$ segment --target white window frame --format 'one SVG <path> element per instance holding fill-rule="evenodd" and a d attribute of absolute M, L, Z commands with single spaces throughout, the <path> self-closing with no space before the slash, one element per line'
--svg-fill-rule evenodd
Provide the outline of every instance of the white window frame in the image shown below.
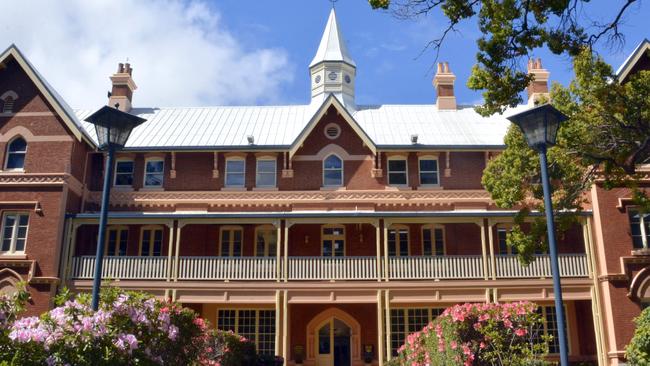
<path fill-rule="evenodd" d="M 440 187 L 440 165 L 439 160 L 437 156 L 426 155 L 418 157 L 418 175 L 419 185 L 423 187 Z M 432 160 L 436 161 L 437 171 L 421 171 L 421 160 Z M 437 184 L 426 184 L 422 183 L 422 173 L 429 173 L 427 174 L 435 173 L 437 178 Z"/>
<path fill-rule="evenodd" d="M 28 143 L 26 139 L 22 136 L 19 135 L 14 137 L 8 142 L 6 146 L 5 153 L 4 170 L 9 171 L 15 171 L 19 172 L 24 170 L 28 148 Z M 8 165 L 10 154 L 24 154 L 23 162 L 23 166 L 20 168 L 8 168 Z M 11 144 L 15 142 L 18 139 L 22 139 L 25 143 L 25 148 L 24 152 L 15 152 L 11 153 L 10 150 Z"/>
<path fill-rule="evenodd" d="M 275 353 L 275 343 L 276 339 L 275 335 L 279 330 L 275 328 L 276 320 L 278 316 L 277 312 L 271 308 L 222 308 L 217 310 L 215 316 L 216 317 L 215 328 L 219 328 L 219 312 L 234 312 L 233 332 L 239 335 L 240 329 L 240 311 L 250 311 L 255 312 L 255 338 L 253 342 L 258 352 L 271 355 Z M 260 314 L 262 311 L 274 313 L 273 325 L 274 333 L 269 339 L 273 340 L 273 349 L 260 350 L 260 329 L 262 325 L 260 321 Z"/>
<path fill-rule="evenodd" d="M 322 183 L 323 187 L 340 187 L 344 186 L 345 179 L 344 178 L 345 163 L 343 159 L 339 155 L 335 153 L 331 153 L 326 156 L 322 161 Z M 330 185 L 326 185 L 325 182 L 325 172 L 328 171 L 337 171 L 340 170 L 341 173 L 341 177 L 340 184 Z M 336 157 L 340 160 L 341 164 L 341 168 L 340 169 L 326 169 L 325 167 L 325 163 L 331 156 L 335 156 Z"/>
<path fill-rule="evenodd" d="M 435 230 L 442 230 L 442 245 L 443 251 L 442 256 L 445 256 L 447 254 L 446 249 L 446 233 L 444 225 L 436 224 L 428 224 L 422 226 L 421 231 L 421 245 L 422 255 L 425 256 L 424 247 L 424 230 L 431 230 L 431 239 L 432 251 L 430 256 L 438 256 L 436 252 L 436 245 Z"/>
<path fill-rule="evenodd" d="M 119 251 L 122 232 L 126 232 L 126 239 L 124 256 L 128 255 L 129 237 L 129 230 L 128 226 L 122 225 L 116 225 L 114 226 L 109 226 L 106 231 L 104 251 L 104 256 L 108 256 L 108 252 L 110 243 L 110 232 L 115 230 L 116 234 L 116 239 L 114 251 L 116 257 L 120 257 Z"/>
<path fill-rule="evenodd" d="M 224 187 L 231 188 L 244 188 L 246 185 L 246 160 L 244 157 L 236 156 L 226 157 L 225 164 Z M 241 185 L 234 185 L 228 183 L 228 178 L 230 174 L 243 174 L 243 179 Z M 244 164 L 242 165 L 243 169 L 242 172 L 235 172 L 229 171 L 228 167 L 228 163 L 233 161 L 240 161 Z"/>
<path fill-rule="evenodd" d="M 408 160 L 408 157 L 400 155 L 396 155 L 394 156 L 390 156 L 387 160 L 387 182 L 389 186 L 401 187 L 405 187 L 409 186 Z M 390 168 L 390 161 L 404 161 L 405 169 L 404 171 L 392 171 Z M 401 184 L 393 183 L 390 182 L 391 173 L 396 174 L 403 173 L 405 176 L 405 183 Z"/>
<path fill-rule="evenodd" d="M 278 229 L 271 225 L 263 225 L 255 227 L 255 236 L 254 257 L 275 257 L 277 254 L 278 243 L 277 230 Z M 259 253 L 258 248 L 258 236 L 261 232 L 265 232 L 267 231 L 275 234 L 275 249 L 272 251 L 270 247 L 270 241 L 264 240 L 264 253 Z"/>
<path fill-rule="evenodd" d="M 155 232 L 160 230 L 161 234 L 160 251 L 160 255 L 155 257 L 161 257 L 165 255 L 163 251 L 164 247 L 164 227 L 160 225 L 148 225 L 141 228 L 140 232 L 139 251 L 138 249 L 139 256 L 154 257 Z M 150 231 L 149 238 L 149 243 L 148 253 L 143 253 L 144 235 L 146 231 Z"/>
<path fill-rule="evenodd" d="M 15 215 L 16 217 L 12 230 L 10 245 L 8 251 L 0 251 L 0 254 L 24 254 L 26 250 L 27 244 L 27 240 L 29 232 L 29 213 L 22 211 L 7 211 L 2 213 L 2 217 L 1 230 L 2 236 L 0 244 L 0 249 L 1 249 L 4 242 L 5 236 L 4 238 L 6 217 L 10 215 Z M 24 239 L 25 243 L 22 250 L 16 250 L 16 244 L 19 238 L 17 236 L 17 232 L 20 226 L 20 216 L 27 216 L 28 220 L 26 227 Z"/>
<path fill-rule="evenodd" d="M 340 225 L 332 224 L 330 225 L 326 225 L 322 226 L 321 231 L 321 258 L 324 254 L 324 241 L 329 239 L 332 243 L 332 251 L 331 256 L 325 258 L 346 257 L 346 229 L 345 225 Z M 336 251 L 334 247 L 334 242 L 337 240 L 343 240 L 343 250 L 341 256 L 336 256 Z M 325 229 L 342 229 L 342 234 L 338 235 L 334 234 L 325 234 Z"/>
<path fill-rule="evenodd" d="M 145 160 L 143 176 L 143 187 L 150 188 L 163 188 L 164 186 L 165 176 L 164 178 L 165 172 L 165 159 L 161 157 L 152 157 L 145 159 Z M 162 162 L 162 171 L 159 173 L 158 172 L 152 173 L 147 172 L 147 166 L 149 162 L 154 162 L 152 161 L 157 161 Z M 148 185 L 147 182 L 147 176 L 148 174 L 161 174 L 162 176 L 162 180 L 160 185 Z"/>
<path fill-rule="evenodd" d="M 506 256 L 510 256 L 517 255 L 517 253 L 512 251 L 514 247 L 507 245 L 507 235 L 512 229 L 512 224 L 500 224 L 496 226 L 496 242 L 495 240 L 496 248 L 496 255 Z M 500 240 L 499 233 L 504 231 L 506 234 L 506 253 L 502 253 L 501 250 Z"/>
<path fill-rule="evenodd" d="M 118 158 L 116 161 L 114 168 L 113 181 L 113 186 L 116 187 L 132 187 L 135 176 L 134 174 L 135 172 L 135 162 L 133 159 L 125 158 Z M 125 185 L 117 184 L 117 178 L 118 174 L 123 175 L 127 174 L 125 173 L 118 173 L 117 168 L 119 163 L 121 163 L 122 162 L 130 162 L 132 165 L 132 169 L 130 174 L 131 176 L 132 184 L 128 185 Z M 163 176 L 164 174 L 164 162 L 163 164 Z M 146 172 L 145 174 L 145 183 L 146 181 Z M 146 163 L 145 165 L 145 171 L 146 169 Z"/>
<path fill-rule="evenodd" d="M 277 158 L 270 156 L 261 156 L 256 159 L 256 187 L 265 188 L 275 188 L 277 185 Z M 260 185 L 260 174 L 259 163 L 262 162 L 273 162 L 273 185 Z M 261 172 L 270 176 L 271 172 Z M 243 167 L 245 168 L 245 162 Z M 244 177 L 245 175 L 245 170 L 244 171 Z"/>
<path fill-rule="evenodd" d="M 444 312 L 445 308 L 431 307 L 390 307 L 390 320 L 391 328 L 394 323 L 394 319 L 400 314 L 404 321 L 404 332 L 394 331 L 392 332 L 390 342 L 391 352 L 394 356 L 397 352 L 397 349 L 404 344 L 408 335 L 420 331 L 417 327 L 411 327 L 409 319 L 409 310 L 426 310 L 428 319 L 427 324 L 434 320 Z M 394 338 L 398 338 L 395 342 Z"/>
<path fill-rule="evenodd" d="M 220 257 L 235 258 L 239 258 L 244 256 L 244 228 L 241 226 L 229 226 L 221 226 L 219 231 L 218 248 L 218 253 Z M 240 234 L 240 251 L 239 256 L 234 256 L 234 232 L 239 230 Z M 223 234 L 224 230 L 230 232 L 229 237 L 228 247 L 228 251 L 227 255 L 224 255 L 223 250 Z"/>
<path fill-rule="evenodd" d="M 650 219 L 650 213 L 643 214 L 638 211 L 634 209 L 630 209 L 632 210 L 628 210 L 628 218 L 630 225 L 631 230 L 632 224 L 630 214 L 635 213 L 639 215 L 639 220 L 640 232 L 642 244 L 642 248 L 634 248 L 634 237 L 630 232 L 632 239 L 632 247 L 635 249 L 648 249 L 650 245 L 650 241 L 647 239 L 650 234 L 646 230 L 646 225 L 645 221 Z"/>
<path fill-rule="evenodd" d="M 399 233 L 401 231 L 406 231 L 407 241 L 407 252 L 406 256 L 409 257 L 411 254 L 411 243 L 410 228 L 405 225 L 393 225 L 388 228 L 387 237 L 387 241 L 391 230 L 395 231 L 395 255 L 390 257 L 400 257 L 402 256 L 400 252 Z M 388 253 L 385 254 L 388 255 Z"/>

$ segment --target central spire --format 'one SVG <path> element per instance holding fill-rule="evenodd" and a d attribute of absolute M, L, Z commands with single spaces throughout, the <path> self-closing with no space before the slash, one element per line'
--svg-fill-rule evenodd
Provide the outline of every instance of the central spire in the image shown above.
<path fill-rule="evenodd" d="M 336 13 L 334 8 L 332 8 L 317 51 L 309 66 L 311 79 L 312 98 L 312 102 L 317 102 L 330 94 L 334 94 L 347 107 L 354 107 L 354 84 L 356 73 L 356 65 L 349 53 L 336 18 Z"/>

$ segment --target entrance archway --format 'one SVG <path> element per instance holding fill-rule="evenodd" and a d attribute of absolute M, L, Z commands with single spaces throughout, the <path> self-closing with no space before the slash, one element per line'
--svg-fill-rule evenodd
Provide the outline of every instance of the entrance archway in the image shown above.
<path fill-rule="evenodd" d="M 319 366 L 352 366 L 362 364 L 360 353 L 361 348 L 360 341 L 360 324 L 349 314 L 337 308 L 329 308 L 316 316 L 307 324 L 307 351 L 306 364 L 311 364 Z"/>

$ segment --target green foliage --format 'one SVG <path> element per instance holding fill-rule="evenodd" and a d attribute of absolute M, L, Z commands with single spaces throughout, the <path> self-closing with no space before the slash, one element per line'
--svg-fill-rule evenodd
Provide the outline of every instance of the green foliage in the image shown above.
<path fill-rule="evenodd" d="M 636 366 L 646 365 L 650 364 L 650 308 L 646 308 L 641 313 L 634 321 L 636 325 L 636 329 L 633 337 L 626 349 L 626 356 L 630 364 Z"/>

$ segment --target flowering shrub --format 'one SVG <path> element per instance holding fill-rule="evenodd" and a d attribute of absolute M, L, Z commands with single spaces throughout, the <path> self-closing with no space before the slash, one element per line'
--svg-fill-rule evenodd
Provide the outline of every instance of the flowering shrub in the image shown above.
<path fill-rule="evenodd" d="M 109 288 L 102 292 L 100 310 L 91 311 L 88 294 L 79 295 L 73 300 L 58 300 L 63 304 L 38 317 L 28 317 L 12 320 L 20 306 L 11 306 L 12 301 L 2 302 L 0 306 L 0 319 L 4 319 L 3 337 L 0 341 L 0 364 L 21 365 L 208 365 L 216 366 L 245 365 L 256 365 L 257 357 L 254 344 L 234 334 L 210 329 L 203 319 L 191 310 L 170 302 L 163 302 L 143 293 L 122 291 L 115 288 Z M 19 305 L 19 301 L 12 302 Z"/>
<path fill-rule="evenodd" d="M 399 356 L 391 363 L 397 365 L 501 365 L 506 366 L 545 365 L 543 358 L 548 352 L 548 338 L 539 334 L 543 319 L 536 311 L 538 305 L 528 302 L 514 302 L 516 303 L 494 304 L 483 303 L 456 305 L 447 309 L 435 320 L 418 332 L 408 335 L 405 344 L 398 350 Z"/>

